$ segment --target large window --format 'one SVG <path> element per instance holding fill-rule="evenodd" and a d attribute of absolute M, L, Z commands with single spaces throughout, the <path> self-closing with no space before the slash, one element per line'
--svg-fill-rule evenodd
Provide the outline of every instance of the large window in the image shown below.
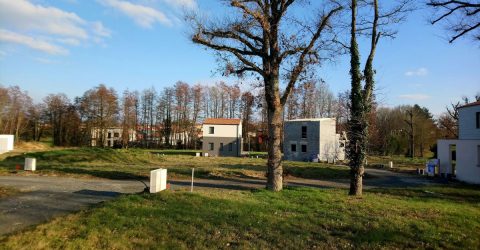
<path fill-rule="evenodd" d="M 302 136 L 301 134 L 302 138 L 307 138 L 307 126 L 302 126 L 301 130 L 302 134 Z"/>
<path fill-rule="evenodd" d="M 214 127 L 212 126 L 213 127 L 209 127 L 209 134 L 214 134 Z"/>
<path fill-rule="evenodd" d="M 301 151 L 303 152 L 307 152 L 307 145 L 301 145 Z"/>
<path fill-rule="evenodd" d="M 291 144 L 291 150 L 292 152 L 296 152 L 296 144 Z"/>
<path fill-rule="evenodd" d="M 214 150 L 214 143 L 209 143 L 209 146 L 210 150 Z"/>

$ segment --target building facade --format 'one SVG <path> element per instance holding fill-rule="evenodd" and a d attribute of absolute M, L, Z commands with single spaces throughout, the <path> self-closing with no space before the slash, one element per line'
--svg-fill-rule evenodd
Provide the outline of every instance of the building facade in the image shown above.
<path fill-rule="evenodd" d="M 474 102 L 461 107 L 458 110 L 459 118 L 458 122 L 459 134 L 459 139 L 449 140 L 443 139 L 437 141 L 437 153 L 440 166 L 439 170 L 441 174 L 452 175 L 462 181 L 475 184 L 480 184 L 480 102 Z"/>
<path fill-rule="evenodd" d="M 202 133 L 203 137 L 202 142 L 202 151 L 210 156 L 226 156 L 237 157 L 241 156 L 242 152 L 242 126 L 241 119 L 206 118 L 203 124 Z"/>
<path fill-rule="evenodd" d="M 123 129 L 121 128 L 116 127 L 112 127 L 110 128 L 106 128 L 103 132 L 103 134 L 101 129 L 97 128 L 92 129 L 91 136 L 91 146 L 96 147 L 94 146 L 112 147 L 123 144 L 122 143 L 122 137 Z M 128 134 L 129 137 L 128 142 L 131 142 L 136 141 L 136 135 L 135 130 L 131 129 Z M 102 134 L 103 136 L 103 145 L 101 145 L 102 141 Z"/>
<path fill-rule="evenodd" d="M 341 135 L 336 133 L 336 122 L 334 118 L 320 118 L 316 119 L 301 119 L 284 121 L 284 140 L 283 147 L 284 157 L 286 160 L 301 161 L 325 161 L 332 162 L 345 159 L 345 147 L 346 139 L 343 134 Z"/>

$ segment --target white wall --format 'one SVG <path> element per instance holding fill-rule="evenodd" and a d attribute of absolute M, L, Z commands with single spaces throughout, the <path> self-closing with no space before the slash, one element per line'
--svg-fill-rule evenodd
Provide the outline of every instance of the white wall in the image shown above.
<path fill-rule="evenodd" d="M 462 140 L 443 140 L 443 139 L 437 141 L 437 152 L 438 158 L 440 162 L 440 173 L 445 173 L 452 174 L 451 158 L 450 145 L 457 145 Z M 457 166 L 457 172 L 458 170 L 458 164 Z M 458 153 L 457 155 L 457 160 L 458 158 Z"/>
<path fill-rule="evenodd" d="M 480 111 L 480 105 L 476 105 L 476 106 L 465 107 L 459 109 L 459 139 L 480 139 L 480 128 L 476 128 L 476 113 Z"/>
<path fill-rule="evenodd" d="M 476 184 L 480 184 L 480 158 L 479 154 L 480 140 L 463 140 L 458 142 L 456 147 L 457 153 L 457 160 L 456 175 L 458 180 L 464 181 L 470 183 Z"/>
<path fill-rule="evenodd" d="M 202 134 L 203 132 L 203 137 L 231 137 L 229 138 L 236 137 L 241 138 L 242 136 L 242 126 L 241 124 L 237 125 L 220 125 L 204 124 Z M 210 127 L 214 127 L 214 134 L 209 134 L 209 129 Z"/>
<path fill-rule="evenodd" d="M 4 153 L 10 151 L 12 151 L 14 148 L 14 135 L 0 135 L 0 153 Z"/>
<path fill-rule="evenodd" d="M 336 156 L 337 150 L 337 145 L 338 143 L 336 133 L 336 122 L 334 118 L 330 119 L 322 119 L 320 122 L 320 144 L 319 148 L 321 161 L 326 161 Z"/>

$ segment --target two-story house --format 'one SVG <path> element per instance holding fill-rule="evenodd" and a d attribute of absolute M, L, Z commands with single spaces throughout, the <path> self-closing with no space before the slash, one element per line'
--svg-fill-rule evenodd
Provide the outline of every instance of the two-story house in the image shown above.
<path fill-rule="evenodd" d="M 345 148 L 346 138 L 341 138 L 340 134 L 336 134 L 336 120 L 333 118 L 318 118 L 316 119 L 298 119 L 285 121 L 284 126 L 284 141 L 283 145 L 284 151 L 284 157 L 286 160 L 303 161 L 310 161 L 314 160 L 325 161 L 329 161 L 344 160 L 345 156 Z"/>
<path fill-rule="evenodd" d="M 203 122 L 203 140 L 202 151 L 209 154 L 211 156 L 232 156 L 236 157 L 241 156 L 242 150 L 242 126 L 241 119 L 208 118 Z"/>
<path fill-rule="evenodd" d="M 458 123 L 459 133 L 459 138 L 451 140 L 442 139 L 437 141 L 437 151 L 440 167 L 440 173 L 456 176 L 457 179 L 469 183 L 480 184 L 480 101 L 479 101 L 462 106 L 458 110 L 459 118 Z"/>

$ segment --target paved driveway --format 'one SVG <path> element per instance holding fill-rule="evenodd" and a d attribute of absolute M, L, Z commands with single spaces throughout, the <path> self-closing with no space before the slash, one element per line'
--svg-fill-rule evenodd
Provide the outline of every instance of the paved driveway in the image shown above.
<path fill-rule="evenodd" d="M 24 228 L 28 226 L 46 222 L 54 217 L 85 209 L 94 204 L 111 199 L 120 194 L 125 193 L 130 193 L 141 192 L 145 187 L 140 181 L 123 181 L 96 179 L 81 179 L 58 177 L 28 176 L 0 176 L 0 185 L 9 187 L 13 187 L 20 190 L 20 194 L 5 198 L 0 200 L 0 235 L 6 234 Z"/>
<path fill-rule="evenodd" d="M 129 180 L 85 179 L 58 177 L 30 176 L 0 176 L 0 185 L 20 189 L 21 193 L 4 199 L 0 199 L 0 235 L 10 233 L 24 228 L 28 226 L 46 222 L 54 217 L 85 209 L 94 204 L 111 199 L 122 193 L 135 193 L 143 191 L 146 185 L 139 181 Z M 434 183 L 425 178 L 378 169 L 367 169 L 366 171 L 370 177 L 364 180 L 364 188 L 387 187 L 403 187 L 427 185 Z M 254 188 L 264 188 L 266 183 L 264 179 L 245 179 L 195 179 L 194 190 L 214 188 L 221 189 L 248 190 Z M 304 186 L 322 188 L 349 188 L 349 180 L 318 180 L 295 178 L 287 178 L 285 182 L 287 186 Z M 190 189 L 191 180 L 169 180 L 172 189 Z"/>

